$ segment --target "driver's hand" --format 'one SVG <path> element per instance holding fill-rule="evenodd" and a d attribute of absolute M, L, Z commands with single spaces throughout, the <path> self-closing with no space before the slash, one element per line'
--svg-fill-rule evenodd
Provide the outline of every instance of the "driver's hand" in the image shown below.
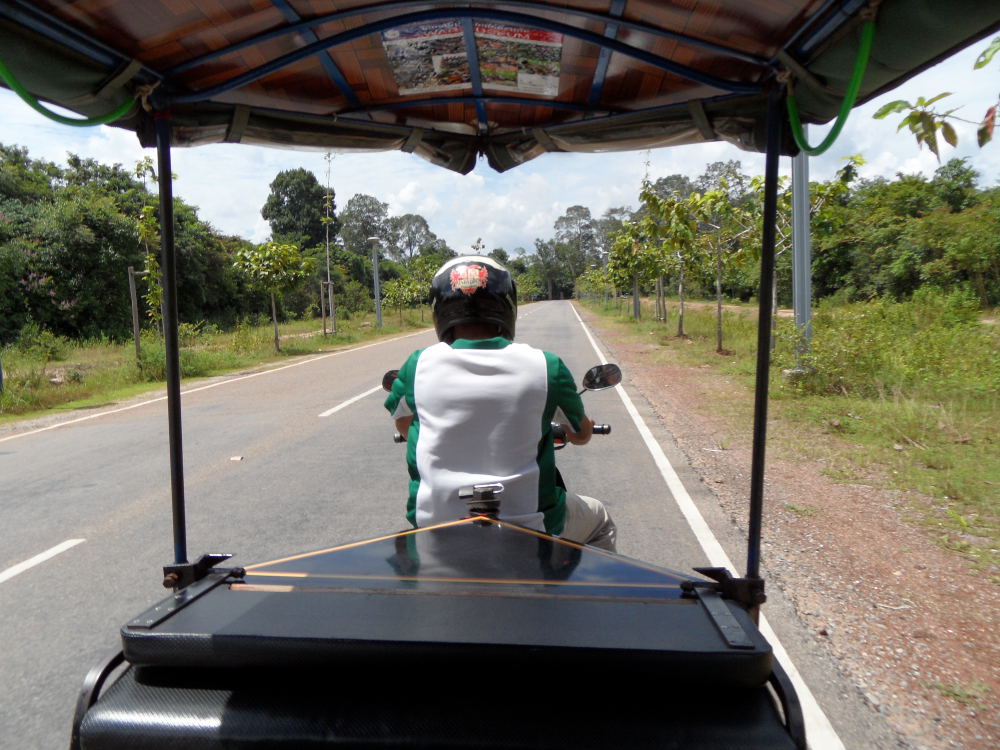
<path fill-rule="evenodd" d="M 588 443 L 593 433 L 594 421 L 590 418 L 585 416 L 580 423 L 580 430 L 575 432 L 569 424 L 562 424 L 564 430 L 567 442 L 577 445 L 584 445 Z"/>

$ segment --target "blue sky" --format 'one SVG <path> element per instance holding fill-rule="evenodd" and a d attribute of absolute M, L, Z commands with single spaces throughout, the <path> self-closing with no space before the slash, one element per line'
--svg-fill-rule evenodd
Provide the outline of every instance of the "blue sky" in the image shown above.
<path fill-rule="evenodd" d="M 379 154 L 337 154 L 332 162 L 331 181 L 340 207 L 355 193 L 369 193 L 388 203 L 392 214 L 419 213 L 427 219 L 433 231 L 457 251 L 465 251 L 480 237 L 487 248 L 533 249 L 535 238 L 551 238 L 554 222 L 571 205 L 585 205 L 596 217 L 612 206 L 634 206 L 647 159 L 652 179 L 678 172 L 695 178 L 711 161 L 737 159 L 750 174 L 762 172 L 763 156 L 745 152 L 727 144 L 713 143 L 652 151 L 605 154 L 548 154 L 503 174 L 494 173 L 483 161 L 471 174 L 462 176 L 434 166 L 413 155 L 394 152 Z M 861 153 L 867 161 L 861 175 L 893 177 L 897 172 L 931 174 L 938 165 L 930 151 L 918 149 L 909 133 L 896 133 L 897 117 L 878 122 L 870 116 L 886 101 L 953 92 L 942 104 L 963 107 L 957 114 L 979 121 L 1000 88 L 997 59 L 987 68 L 974 72 L 972 63 L 986 42 L 980 42 L 886 95 L 854 111 L 839 139 L 826 154 L 809 160 L 812 180 L 831 178 L 847 155 Z M 231 145 L 214 145 L 173 151 L 176 193 L 198 208 L 200 216 L 224 232 L 257 241 L 268 239 L 269 227 L 259 215 L 272 179 L 280 170 L 301 167 L 311 170 L 325 183 L 324 153 Z M 63 163 L 67 152 L 129 167 L 146 155 L 133 134 L 109 127 L 73 128 L 52 123 L 29 109 L 11 93 L 0 88 L 0 142 L 28 147 L 31 156 Z M 976 149 L 974 126 L 958 124 L 959 149 L 942 144 L 942 159 L 965 155 L 982 175 L 981 187 L 1000 183 L 1000 142 Z M 813 127 L 809 141 L 818 143 L 827 130 Z M 782 169 L 788 170 L 789 159 L 782 159 Z"/>

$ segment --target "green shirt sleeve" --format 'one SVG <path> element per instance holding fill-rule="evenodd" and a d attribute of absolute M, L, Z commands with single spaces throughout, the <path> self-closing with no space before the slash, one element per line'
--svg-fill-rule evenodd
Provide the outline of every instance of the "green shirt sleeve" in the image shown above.
<path fill-rule="evenodd" d="M 585 415 L 582 401 L 576 389 L 575 380 L 563 361 L 555 355 L 545 351 L 548 374 L 548 395 L 546 409 L 545 425 L 550 422 L 557 409 L 562 411 L 575 431 L 579 431 L 581 421 Z"/>
<path fill-rule="evenodd" d="M 416 350 L 408 359 L 400 370 L 389 394 L 384 403 L 385 407 L 393 419 L 408 416 L 413 416 L 415 412 L 415 406 L 413 386 L 416 364 L 420 354 L 424 350 Z"/>

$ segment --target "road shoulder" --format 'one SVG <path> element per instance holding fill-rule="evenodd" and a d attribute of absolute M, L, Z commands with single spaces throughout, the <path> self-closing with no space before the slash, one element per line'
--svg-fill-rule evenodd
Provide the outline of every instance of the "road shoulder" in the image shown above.
<path fill-rule="evenodd" d="M 796 442 L 785 440 L 769 444 L 766 480 L 763 561 L 769 585 L 768 617 L 773 620 L 783 601 L 802 628 L 775 626 L 794 657 L 813 661 L 803 670 L 838 728 L 862 724 L 866 747 L 991 748 L 1000 744 L 996 697 L 1000 692 L 1000 650 L 993 635 L 1000 621 L 997 588 L 974 574 L 963 559 L 934 545 L 927 532 L 907 522 L 908 496 L 866 485 L 837 483 L 824 475 L 822 461 L 801 458 L 788 448 Z M 751 392 L 708 368 L 683 367 L 671 362 L 659 346 L 622 340 L 596 316 L 578 307 L 579 314 L 600 334 L 612 360 L 621 363 L 630 382 L 645 396 L 662 425 L 672 434 L 690 466 L 719 503 L 723 543 L 736 551 L 735 560 L 742 559 L 749 485 Z M 848 747 L 861 746 L 851 729 L 843 740 Z M 802 435 L 799 440 L 820 440 L 822 435 Z"/>

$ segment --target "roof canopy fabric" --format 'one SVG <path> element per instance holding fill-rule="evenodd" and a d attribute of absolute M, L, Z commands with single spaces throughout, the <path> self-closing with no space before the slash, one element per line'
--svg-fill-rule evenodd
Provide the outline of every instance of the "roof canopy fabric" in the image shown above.
<path fill-rule="evenodd" d="M 822 124 L 836 115 L 851 74 L 864 19 L 876 20 L 875 43 L 858 101 L 871 98 L 1000 27 L 1000 3 L 977 0 L 780 0 L 475 0 L 183 0 L 4 0 L 0 5 L 0 58 L 31 94 L 89 117 L 105 113 L 135 97 L 137 105 L 113 125 L 136 131 L 143 145 L 154 145 L 152 121 L 157 111 L 169 111 L 174 146 L 235 142 L 330 150 L 404 150 L 459 173 L 469 172 L 483 154 L 494 169 L 503 171 L 550 151 L 590 152 L 640 149 L 724 139 L 748 150 L 763 151 L 767 88 L 793 82 L 803 121 Z M 796 153 L 790 137 L 781 150 Z"/>

